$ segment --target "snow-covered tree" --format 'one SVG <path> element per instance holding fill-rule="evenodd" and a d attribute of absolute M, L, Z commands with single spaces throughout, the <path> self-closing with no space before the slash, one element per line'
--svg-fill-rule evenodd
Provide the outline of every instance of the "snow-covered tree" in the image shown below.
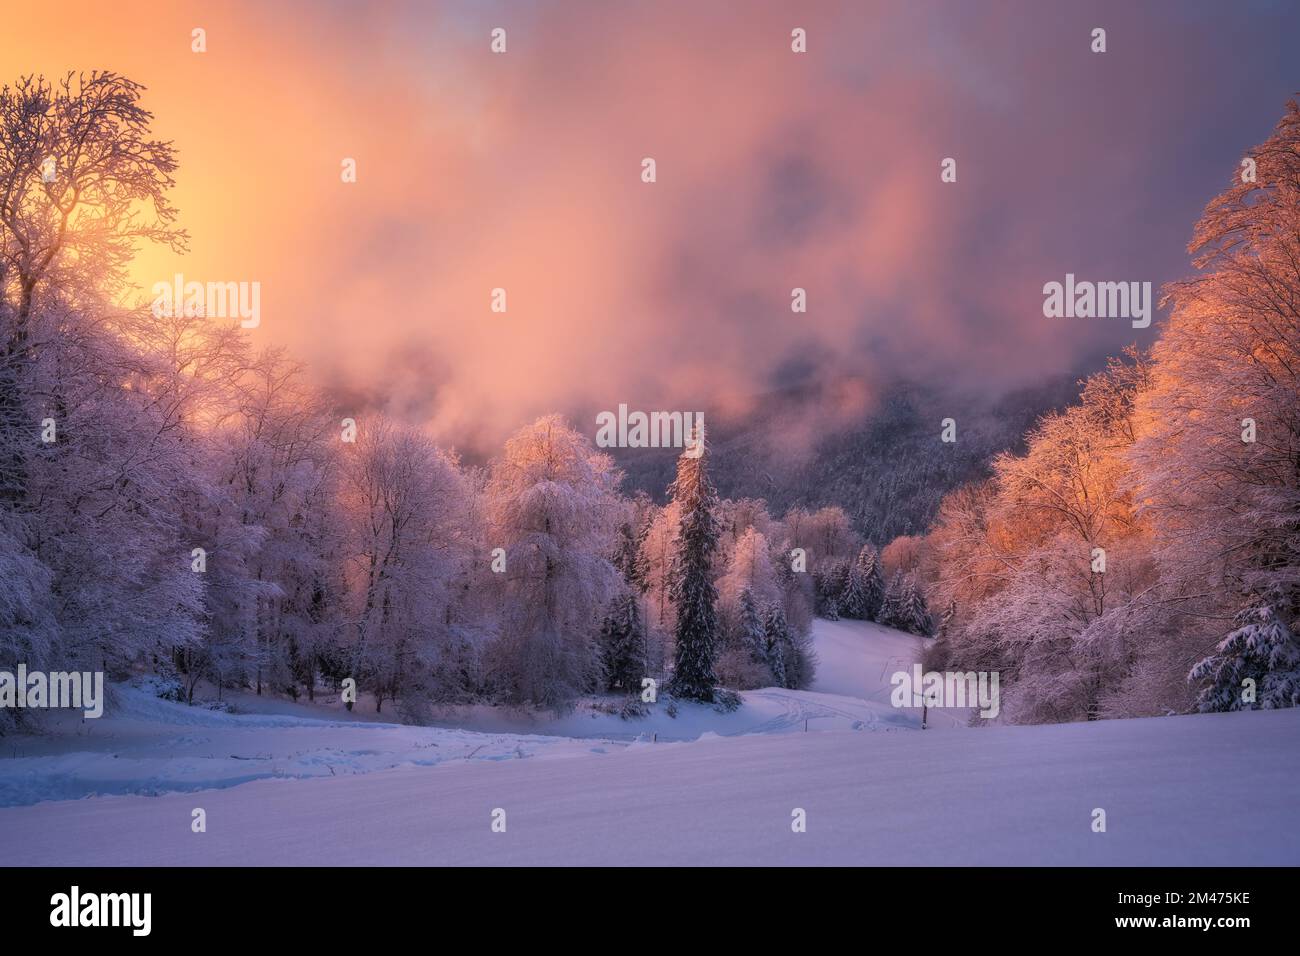
<path fill-rule="evenodd" d="M 933 623 L 923 595 L 920 590 L 914 574 L 909 574 L 902 580 L 901 595 L 898 601 L 896 615 L 897 622 L 896 627 L 921 636 L 930 636 L 933 630 Z"/>
<path fill-rule="evenodd" d="M 677 549 L 677 537 L 680 525 L 680 511 L 676 502 L 671 501 L 661 508 L 656 508 L 648 518 L 640 549 L 641 562 L 647 587 L 648 624 L 666 634 L 671 632 L 675 615 L 673 600 L 673 557 Z"/>
<path fill-rule="evenodd" d="M 771 552 L 764 535 L 751 523 L 732 544 L 726 572 L 717 583 L 719 598 L 718 603 L 723 639 L 719 652 L 717 673 L 720 681 L 724 686 L 743 688 L 765 686 L 769 683 L 763 655 L 753 640 L 753 629 L 762 630 L 757 608 L 782 600 L 781 578 L 773 566 Z"/>
<path fill-rule="evenodd" d="M 846 560 L 834 559 L 823 562 L 815 569 L 813 575 L 817 609 L 824 616 L 829 605 L 833 600 L 839 616 L 845 614 L 845 596 L 849 586 L 853 566 Z"/>
<path fill-rule="evenodd" d="M 901 572 L 895 572 L 886 587 L 877 622 L 889 627 L 903 628 L 902 607 L 904 596 L 904 580 Z"/>
<path fill-rule="evenodd" d="M 765 536 L 751 526 L 743 532 L 733 546 L 726 567 L 726 571 L 718 582 L 719 603 L 729 622 L 735 622 L 740 594 L 747 589 L 758 604 L 765 605 L 778 599 L 780 591 L 778 577 L 772 564 L 770 551 Z"/>
<path fill-rule="evenodd" d="M 50 587 L 52 573 L 0 525 L 0 668 L 12 673 L 20 662 L 35 670 L 47 669 L 59 660 L 60 634 Z M 13 728 L 26 712 L 20 709 L 0 708 L 0 735 Z"/>
<path fill-rule="evenodd" d="M 1128 453 L 1140 428 L 1133 409 L 1150 380 L 1150 360 L 1134 351 L 1088 379 L 1079 404 L 1043 417 L 1029 436 L 1025 453 L 996 458 L 992 481 L 956 491 L 943 504 L 938 523 L 919 553 L 929 554 L 939 571 L 926 590 L 943 604 L 956 603 L 963 611 L 945 637 L 955 667 L 1004 672 L 1007 719 L 1028 721 L 1089 719 L 1102 715 L 1108 698 L 1139 699 L 1123 690 L 1139 675 L 1138 660 L 1167 642 L 1138 639 L 1140 620 L 1150 635 L 1164 630 L 1143 608 L 1163 597 L 1149 551 L 1151 529 L 1136 512 Z M 896 598 L 881 616 L 900 617 Z"/>
<path fill-rule="evenodd" d="M 1214 653 L 1199 662 L 1191 669 L 1188 679 L 1202 687 L 1196 705 L 1201 712 L 1283 708 L 1300 706 L 1300 643 L 1280 618 L 1270 601 L 1260 601 L 1245 608 L 1236 616 L 1234 629 L 1216 646 Z"/>
<path fill-rule="evenodd" d="M 620 583 L 620 576 L 609 560 L 621 509 L 615 494 L 618 475 L 609 456 L 596 451 L 585 437 L 568 427 L 560 416 L 546 416 L 516 433 L 507 443 L 503 457 L 494 465 L 487 495 L 490 518 L 489 545 L 506 549 L 504 625 L 492 648 L 490 674 L 497 693 L 507 701 L 559 709 L 596 686 L 600 668 L 596 637 L 606 608 Z"/>
<path fill-rule="evenodd" d="M 860 550 L 855 568 L 861 583 L 861 617 L 865 620 L 877 620 L 883 603 L 885 587 L 882 573 L 880 557 L 874 546 L 868 543 Z"/>
<path fill-rule="evenodd" d="M 42 313 L 49 320 L 57 310 L 76 304 L 84 308 L 116 296 L 124 287 L 138 242 L 150 241 L 183 251 L 187 235 L 173 225 L 177 213 L 168 197 L 177 160 L 171 144 L 150 137 L 151 114 L 140 104 L 142 86 L 112 72 L 96 71 L 89 74 L 68 74 L 54 82 L 32 74 L 0 89 L 0 235 L 0 436 L 0 504 L 19 508 L 25 496 L 27 458 L 37 446 L 38 423 L 22 395 L 29 364 L 35 361 L 49 334 L 33 327 Z M 50 162 L 56 175 L 50 182 L 45 174 Z"/>
<path fill-rule="evenodd" d="M 827 506 L 808 516 L 802 525 L 796 546 L 805 547 L 815 562 L 849 562 L 857 552 L 860 539 L 853 529 L 851 520 L 842 508 L 835 506 Z"/>
<path fill-rule="evenodd" d="M 201 584 L 180 555 L 182 512 L 198 500 L 197 445 L 186 432 L 198 393 L 212 394 L 211 366 L 201 361 L 188 370 L 184 387 L 176 381 L 175 364 L 183 354 L 210 359 L 230 351 L 213 345 L 220 332 L 196 336 L 188 351 L 163 357 L 151 348 L 160 341 L 153 316 L 121 306 L 132 257 L 141 240 L 182 248 L 186 237 L 172 226 L 175 212 L 168 199 L 175 162 L 171 145 L 150 138 L 151 115 L 140 105 L 141 86 L 115 74 L 99 72 L 52 81 L 28 76 L 0 90 L 0 284 L 0 544 L 7 569 L 30 580 L 47 575 L 45 610 L 17 623 L 16 633 L 49 638 L 52 657 L 63 665 L 107 668 L 114 673 L 155 654 L 164 643 L 193 644 L 202 634 Z M 57 174 L 49 181 L 43 173 L 49 160 Z"/>
<path fill-rule="evenodd" d="M 600 636 L 600 650 L 606 690 L 639 691 L 642 679 L 647 675 L 647 652 L 646 637 L 637 595 L 629 587 L 616 595 L 602 624 Z"/>
<path fill-rule="evenodd" d="M 849 567 L 846 581 L 842 594 L 835 602 L 838 613 L 844 617 L 860 620 L 868 619 L 867 592 L 866 580 L 857 561 Z"/>
<path fill-rule="evenodd" d="M 882 572 L 882 576 L 890 576 L 897 571 L 907 575 L 917 571 L 923 559 L 926 548 L 925 537 L 915 535 L 900 535 L 889 542 L 879 554 L 878 559 Z"/>
<path fill-rule="evenodd" d="M 210 461 L 209 531 L 221 540 L 209 543 L 213 559 L 206 578 L 209 608 L 213 611 L 209 644 L 218 645 L 224 640 L 243 645 L 254 688 L 260 694 L 266 682 L 276 690 L 296 696 L 301 683 L 313 694 L 318 646 L 328 643 L 336 631 L 335 617 L 343 598 L 341 574 L 331 573 L 331 557 L 340 530 L 333 518 L 335 425 L 317 395 L 304 384 L 301 368 L 274 351 L 260 355 L 241 377 L 233 402 L 235 410 L 217 431 Z M 232 677 L 221 668 L 217 680 Z"/>
<path fill-rule="evenodd" d="M 709 452 L 703 435 L 696 432 L 691 445 L 678 458 L 677 475 L 670 491 L 681 516 L 672 568 L 673 601 L 677 610 L 675 631 L 674 668 L 670 689 L 675 696 L 704 702 L 712 701 L 716 682 L 715 668 L 720 636 L 716 604 L 718 593 L 713 580 L 714 562 L 720 531 L 715 514 L 718 500 L 708 475 Z"/>
<path fill-rule="evenodd" d="M 782 687 L 792 687 L 786 665 L 793 664 L 793 652 L 792 639 L 783 610 L 779 605 L 772 605 L 765 609 L 763 622 L 764 632 L 764 656 L 775 686 Z"/>
<path fill-rule="evenodd" d="M 627 585 L 641 593 L 647 586 L 644 564 L 640 553 L 641 537 L 633 526 L 632 521 L 628 520 L 621 523 L 615 548 L 611 560 L 616 569 L 622 574 Z"/>
<path fill-rule="evenodd" d="M 952 625 L 956 615 L 956 605 L 955 601 L 950 600 L 943 610 L 939 620 L 935 637 L 941 640 L 946 637 Z"/>
<path fill-rule="evenodd" d="M 739 626 L 740 644 L 754 662 L 766 662 L 766 634 L 763 620 L 753 594 L 748 588 L 741 592 L 739 603 Z"/>
<path fill-rule="evenodd" d="M 743 587 L 736 603 L 735 618 L 727 628 L 723 645 L 718 657 L 717 672 L 719 682 L 724 686 L 745 689 L 769 686 L 772 680 L 767 664 L 766 641 L 762 615 L 751 591 Z"/>
<path fill-rule="evenodd" d="M 862 620 L 874 620 L 880 611 L 884 588 L 879 563 L 879 557 L 873 546 L 868 543 L 862 547 L 855 561 L 848 570 L 845 586 L 838 600 L 838 611 L 845 617 Z"/>
<path fill-rule="evenodd" d="M 1256 177 L 1244 182 L 1235 166 L 1229 187 L 1208 204 L 1194 231 L 1190 246 L 1198 273 L 1165 289 L 1172 307 L 1166 328 L 1153 349 L 1155 363 L 1150 388 L 1143 393 L 1137 409 L 1143 428 L 1131 455 L 1143 512 L 1156 526 L 1155 550 L 1165 582 L 1181 596 L 1179 629 L 1205 639 L 1213 634 L 1206 625 L 1232 616 L 1240 592 L 1276 594 L 1281 621 L 1294 628 L 1300 599 L 1300 388 L 1300 106 L 1291 101 L 1271 138 L 1245 153 L 1255 161 Z"/>
<path fill-rule="evenodd" d="M 778 603 L 767 607 L 764 615 L 765 656 L 775 685 L 788 688 L 805 688 L 811 684 L 815 673 L 816 657 L 812 648 L 810 636 L 791 627 L 783 607 Z"/>
<path fill-rule="evenodd" d="M 447 639 L 448 606 L 456 599 L 454 580 L 463 571 L 472 539 L 464 524 L 469 493 L 455 459 L 438 449 L 423 432 L 378 418 L 364 423 L 341 465 L 341 498 L 347 523 L 345 545 L 349 562 L 352 675 L 374 692 L 378 710 L 385 699 L 399 698 L 408 685 L 422 686 L 431 665 L 430 658 Z"/>

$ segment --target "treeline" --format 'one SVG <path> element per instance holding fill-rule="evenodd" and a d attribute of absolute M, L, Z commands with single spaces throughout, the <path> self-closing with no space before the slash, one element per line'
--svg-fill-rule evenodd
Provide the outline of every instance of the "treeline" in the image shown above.
<path fill-rule="evenodd" d="M 805 686 L 812 680 L 812 582 L 790 558 L 797 546 L 815 553 L 826 516 L 787 527 L 759 501 L 718 500 L 708 476 L 709 454 L 683 454 L 668 504 L 620 495 L 620 473 L 586 438 L 552 415 L 521 429 L 487 467 L 469 468 L 418 429 L 376 417 L 353 422 L 305 383 L 303 370 L 276 351 L 253 354 L 236 322 L 120 304 L 132 296 L 126 271 L 140 241 L 186 246 L 167 198 L 176 164 L 170 145 L 151 139 L 137 84 L 113 74 L 98 73 L 51 82 L 33 76 L 0 93 L 0 667 L 103 669 L 116 678 L 146 669 L 179 680 L 189 698 L 201 683 L 298 697 L 352 677 L 380 709 L 396 704 L 404 718 L 421 720 L 433 705 L 483 701 L 556 708 L 595 690 L 639 693 L 646 676 L 668 681 L 666 693 L 711 700 L 716 687 Z"/>
<path fill-rule="evenodd" d="M 1300 607 L 1300 110 L 1291 102 L 1273 137 L 1250 153 L 1228 189 L 1207 206 L 1189 245 L 1200 273 L 1165 289 L 1172 315 L 1150 354 L 1133 350 L 1084 382 L 1079 404 L 1043 418 L 1029 436 L 1026 454 L 999 456 L 992 477 L 946 496 L 934 529 L 920 542 L 922 579 L 948 620 L 930 657 L 931 666 L 1001 671 L 1008 719 L 1034 722 L 1294 706 L 1300 703 L 1300 648 L 1295 638 Z"/>
<path fill-rule="evenodd" d="M 837 407 L 848 384 L 819 378 L 805 387 L 782 390 L 765 397 L 752 411 L 733 419 L 712 418 L 709 432 L 717 453 L 715 480 L 720 493 L 730 498 L 763 497 L 777 515 L 796 507 L 843 506 L 855 526 L 882 549 L 899 535 L 922 535 L 933 524 L 943 497 L 959 486 L 989 477 L 991 460 L 1004 451 L 1023 452 L 1024 435 L 1043 413 L 1069 405 L 1078 395 L 1070 378 L 1059 378 L 991 400 L 956 393 L 936 383 L 898 382 L 887 386 L 862 414 L 839 425 L 827 422 L 826 406 Z M 671 480 L 671 467 L 651 450 L 631 449 L 614 452 L 631 488 L 659 495 Z M 953 414 L 960 408 L 959 440 L 954 443 L 935 442 L 936 423 Z M 811 430 L 819 436 L 804 450 L 793 454 L 790 446 L 800 447 Z"/>

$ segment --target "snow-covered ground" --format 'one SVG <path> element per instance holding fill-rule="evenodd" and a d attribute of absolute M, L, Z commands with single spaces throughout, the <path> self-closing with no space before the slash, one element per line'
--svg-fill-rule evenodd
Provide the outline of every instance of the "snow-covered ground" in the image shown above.
<path fill-rule="evenodd" d="M 818 621 L 815 638 L 822 665 L 813 691 L 752 691 L 739 711 L 724 716 L 702 706 L 631 722 L 584 710 L 560 719 L 534 720 L 483 710 L 461 713 L 462 727 L 406 727 L 294 704 L 262 702 L 278 713 L 230 715 L 172 704 L 126 689 L 117 712 L 68 732 L 0 741 L 0 843 L 9 864 L 184 864 L 715 863 L 960 864 L 965 863 L 1300 864 L 1300 711 L 1194 716 L 1039 727 L 993 727 L 957 732 L 918 732 L 918 715 L 889 706 L 889 675 L 915 660 L 918 639 L 864 623 Z M 930 711 L 935 728 L 956 729 L 965 716 Z M 191 810 L 206 811 L 207 832 L 191 833 Z M 807 832 L 791 831 L 794 809 L 807 811 Z M 1092 832 L 1094 808 L 1106 810 L 1107 832 Z M 490 829 L 495 808 L 506 810 L 506 833 Z"/>
<path fill-rule="evenodd" d="M 678 703 L 675 718 L 662 705 L 644 718 L 631 721 L 594 709 L 590 700 L 564 716 L 535 715 L 489 707 L 463 708 L 424 728 L 382 722 L 372 709 L 345 711 L 336 700 L 316 706 L 241 694 L 226 697 L 245 713 L 229 714 L 158 699 L 148 691 L 124 685 L 115 688 L 116 705 L 102 718 L 87 721 L 70 714 L 54 721 L 46 733 L 0 741 L 0 807 L 112 794 L 154 795 L 234 786 L 255 780 L 344 776 L 400 767 L 611 753 L 639 741 L 692 741 L 705 734 L 733 735 L 834 730 L 894 730 L 920 727 L 917 712 L 890 706 L 885 671 L 907 666 L 915 656 L 918 638 L 862 622 L 817 622 L 822 676 L 812 692 L 770 688 L 747 693 L 742 708 L 725 714 L 705 706 Z"/>

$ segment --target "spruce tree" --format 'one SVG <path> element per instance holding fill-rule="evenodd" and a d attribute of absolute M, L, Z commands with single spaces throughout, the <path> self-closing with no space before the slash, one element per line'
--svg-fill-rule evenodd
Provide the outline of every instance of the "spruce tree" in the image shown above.
<path fill-rule="evenodd" d="M 638 593 L 645 593 L 648 586 L 648 578 L 641 546 L 645 535 L 644 526 L 639 533 L 630 521 L 621 525 L 611 562 L 621 573 L 628 585 Z"/>
<path fill-rule="evenodd" d="M 783 607 L 777 603 L 767 607 L 764 620 L 765 644 L 765 656 L 777 687 L 792 688 L 791 675 L 791 667 L 794 663 L 794 643 L 788 625 Z"/>
<path fill-rule="evenodd" d="M 630 590 L 625 590 L 614 598 L 600 631 L 601 655 L 607 690 L 631 690 L 639 687 L 646 670 L 646 636 L 636 594 Z"/>
<path fill-rule="evenodd" d="M 829 601 L 833 594 L 829 576 L 826 569 L 820 566 L 813 569 L 812 574 L 815 613 L 822 616 L 827 616 L 827 609 Z M 838 614 L 832 619 L 838 619 Z"/>
<path fill-rule="evenodd" d="M 867 596 L 866 583 L 859 565 L 855 563 L 848 571 L 847 582 L 837 608 L 840 615 L 848 618 L 861 620 L 867 618 Z"/>
<path fill-rule="evenodd" d="M 677 697 L 705 702 L 713 701 L 719 629 L 716 607 L 717 592 L 713 582 L 713 560 L 718 547 L 720 531 L 717 516 L 718 499 L 707 472 L 707 448 L 702 434 L 697 434 L 678 460 L 677 477 L 669 491 L 681 511 L 677 549 L 672 559 L 673 599 L 677 612 L 675 635 L 675 667 L 669 690 Z"/>
<path fill-rule="evenodd" d="M 885 586 L 880 568 L 878 551 L 870 544 L 866 544 L 858 555 L 856 567 L 862 583 L 863 595 L 862 602 L 863 608 L 862 619 L 875 621 L 879 619 L 884 598 Z"/>
<path fill-rule="evenodd" d="M 877 620 L 881 624 L 888 627 L 901 628 L 903 623 L 901 617 L 903 593 L 903 580 L 900 572 L 895 572 L 885 590 Z"/>
<path fill-rule="evenodd" d="M 752 592 L 749 588 L 743 588 L 739 598 L 739 640 L 741 645 L 748 653 L 751 660 L 760 663 L 766 663 L 766 639 L 763 621 L 753 597 Z"/>
<path fill-rule="evenodd" d="M 927 606 L 914 575 L 908 575 L 903 583 L 898 615 L 900 622 L 898 626 L 912 633 L 922 636 L 929 636 L 933 629 L 933 622 Z"/>
<path fill-rule="evenodd" d="M 849 590 L 852 573 L 852 562 L 845 560 L 836 561 L 833 577 L 834 583 L 834 594 L 839 604 L 841 615 L 844 611 L 845 597 Z"/>
<path fill-rule="evenodd" d="M 849 584 L 850 566 L 846 561 L 831 561 L 814 570 L 814 582 L 817 613 L 826 616 L 832 600 L 837 610 L 837 616 L 844 614 L 844 596 Z"/>
<path fill-rule="evenodd" d="M 1198 709 L 1203 712 L 1267 709 L 1300 706 L 1300 645 L 1275 610 L 1271 601 L 1264 600 L 1247 607 L 1236 615 L 1233 630 L 1216 646 L 1216 652 L 1194 666 L 1188 676 L 1191 681 L 1207 681 L 1197 700 Z M 1246 694 L 1248 679 L 1253 681 L 1254 694 Z"/>

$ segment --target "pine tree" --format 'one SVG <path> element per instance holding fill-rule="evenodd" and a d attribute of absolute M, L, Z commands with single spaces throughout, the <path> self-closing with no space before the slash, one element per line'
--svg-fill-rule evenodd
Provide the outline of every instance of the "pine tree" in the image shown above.
<path fill-rule="evenodd" d="M 646 670 L 646 636 L 636 594 L 629 588 L 614 598 L 602 626 L 600 636 L 602 661 L 607 689 L 628 691 L 639 687 Z"/>
<path fill-rule="evenodd" d="M 840 620 L 839 604 L 835 597 L 831 596 L 826 600 L 823 611 L 823 618 L 829 621 L 836 621 Z"/>
<path fill-rule="evenodd" d="M 1271 602 L 1263 600 L 1240 611 L 1234 622 L 1234 630 L 1217 645 L 1216 652 L 1194 666 L 1188 676 L 1190 681 L 1208 681 L 1196 703 L 1200 712 L 1212 712 L 1292 707 L 1300 705 L 1300 644 L 1277 614 Z M 1247 697 L 1243 684 L 1248 679 L 1254 682 L 1255 693 Z"/>
<path fill-rule="evenodd" d="M 789 687 L 789 678 L 786 666 L 792 642 L 783 608 L 778 604 L 767 606 L 764 616 L 764 656 L 772 675 L 775 686 Z"/>
<path fill-rule="evenodd" d="M 880 568 L 879 555 L 874 546 L 867 544 L 862 548 L 857 560 L 856 569 L 860 578 L 863 592 L 862 603 L 862 620 L 878 620 L 883 602 L 885 587 Z"/>
<path fill-rule="evenodd" d="M 707 471 L 707 448 L 702 434 L 697 433 L 678 460 L 677 476 L 670 490 L 681 516 L 676 552 L 672 560 L 673 599 L 677 612 L 675 635 L 675 665 L 669 690 L 678 697 L 706 702 L 713 700 L 719 632 L 716 606 L 717 592 L 713 580 L 713 560 L 719 544 L 720 529 L 717 517 L 718 500 Z"/>

